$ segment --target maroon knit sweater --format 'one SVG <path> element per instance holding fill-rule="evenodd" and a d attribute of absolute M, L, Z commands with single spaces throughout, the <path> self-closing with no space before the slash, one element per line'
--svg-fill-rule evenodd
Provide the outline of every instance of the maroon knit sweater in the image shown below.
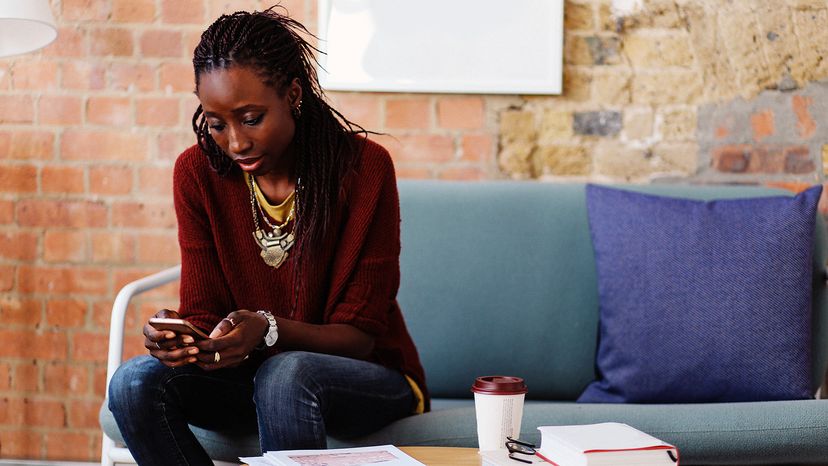
<path fill-rule="evenodd" d="M 400 279 L 399 258 L 400 251 L 399 202 L 393 165 L 387 150 L 375 143 L 366 139 L 354 174 L 344 182 L 344 201 L 338 209 L 338 234 L 324 244 L 307 245 L 301 256 L 301 276 L 293 319 L 315 324 L 344 323 L 352 325 L 375 336 L 375 348 L 367 359 L 398 370 L 412 378 L 423 392 L 427 411 L 429 403 L 423 370 L 396 299 Z M 236 169 L 223 178 L 213 171 L 206 156 L 197 145 L 182 152 L 176 162 L 174 173 L 174 199 L 179 228 L 179 238 L 182 260 L 179 314 L 208 333 L 227 314 L 238 309 L 269 310 L 275 315 L 288 318 L 294 303 L 294 270 L 296 266 L 297 246 L 290 250 L 288 259 L 278 270 L 268 266 L 259 255 L 260 250 L 253 237 L 254 225 L 248 188 L 240 171 Z"/>

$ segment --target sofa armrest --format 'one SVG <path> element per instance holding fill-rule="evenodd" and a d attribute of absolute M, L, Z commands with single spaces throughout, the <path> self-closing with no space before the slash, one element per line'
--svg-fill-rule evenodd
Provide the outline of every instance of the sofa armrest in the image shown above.
<path fill-rule="evenodd" d="M 131 299 L 136 296 L 150 290 L 179 279 L 182 267 L 178 265 L 161 271 L 150 276 L 144 277 L 129 283 L 122 288 L 117 295 L 112 308 L 110 327 L 107 365 L 106 388 L 107 392 L 110 381 L 114 373 L 122 362 L 125 315 Z"/>
<path fill-rule="evenodd" d="M 828 399 L 828 370 L 827 370 L 823 377 L 823 381 L 821 385 L 817 391 L 815 395 L 815 399 Z M 822 268 L 822 280 L 828 282 L 828 267 Z"/>

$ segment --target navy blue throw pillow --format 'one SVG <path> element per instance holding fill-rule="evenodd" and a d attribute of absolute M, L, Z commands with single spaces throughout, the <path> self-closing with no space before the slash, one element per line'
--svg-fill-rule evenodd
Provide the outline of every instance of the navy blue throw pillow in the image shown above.
<path fill-rule="evenodd" d="M 710 201 L 670 198 L 590 185 L 586 189 L 589 222 L 596 260 L 600 309 L 599 343 L 596 361 L 598 379 L 586 387 L 578 402 L 679 403 L 803 399 L 811 397 L 811 324 L 812 252 L 816 210 L 822 187 L 816 186 L 798 195 Z"/>

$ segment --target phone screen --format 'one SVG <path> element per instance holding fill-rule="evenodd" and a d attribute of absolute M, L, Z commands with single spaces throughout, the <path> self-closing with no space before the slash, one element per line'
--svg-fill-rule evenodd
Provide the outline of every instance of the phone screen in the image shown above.
<path fill-rule="evenodd" d="M 208 335 L 187 321 L 182 319 L 164 318 L 151 318 L 148 323 L 158 330 L 168 330 L 180 334 L 190 335 L 197 339 L 209 339 Z"/>

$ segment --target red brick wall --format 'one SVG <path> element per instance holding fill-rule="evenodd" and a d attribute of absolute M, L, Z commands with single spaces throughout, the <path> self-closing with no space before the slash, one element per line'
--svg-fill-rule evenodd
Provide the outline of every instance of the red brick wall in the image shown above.
<path fill-rule="evenodd" d="M 100 434 L 96 415 L 103 397 L 109 314 L 115 292 L 125 283 L 179 261 L 171 196 L 171 166 L 180 151 L 193 143 L 190 121 L 195 105 L 190 55 L 203 29 L 221 13 L 270 6 L 272 0 L 50 0 L 59 26 L 59 40 L 42 51 L 0 61 L 0 457 L 93 460 L 99 455 Z M 796 188 L 821 181 L 828 158 L 826 63 L 823 52 L 828 36 L 824 23 L 828 10 L 823 3 L 803 0 L 758 7 L 752 0 L 713 2 L 565 0 L 564 93 L 560 96 L 518 96 L 364 93 L 336 93 L 329 96 L 336 107 L 365 128 L 389 134 L 378 138 L 391 150 L 400 177 L 470 179 L 499 178 L 649 182 L 661 177 L 695 182 L 771 182 Z M 162 306 L 176 307 L 176 286 L 168 286 L 144 298 L 127 316 L 126 356 L 142 353 L 140 328 L 146 317 Z M 292 16 L 315 30 L 317 0 L 281 0 Z"/>
<path fill-rule="evenodd" d="M 109 316 L 114 294 L 126 282 L 176 263 L 179 256 L 171 197 L 171 167 L 176 156 L 194 141 L 189 123 L 196 104 L 190 58 L 202 30 L 222 12 L 268 7 L 270 2 L 198 0 L 51 0 L 59 28 L 59 39 L 41 52 L 0 60 L 0 357 L 0 457 L 93 460 L 99 457 L 100 437 L 96 413 L 103 399 Z M 496 175 L 494 156 L 496 134 L 489 130 L 483 97 L 342 93 L 330 96 L 341 110 L 366 128 L 391 134 L 380 138 L 393 153 L 401 177 L 484 178 Z M 165 305 L 175 307 L 177 289 L 171 285 L 142 301 L 127 317 L 126 356 L 142 353 L 140 328 L 146 317 Z M 293 16 L 315 29 L 316 0 L 282 0 Z"/>

